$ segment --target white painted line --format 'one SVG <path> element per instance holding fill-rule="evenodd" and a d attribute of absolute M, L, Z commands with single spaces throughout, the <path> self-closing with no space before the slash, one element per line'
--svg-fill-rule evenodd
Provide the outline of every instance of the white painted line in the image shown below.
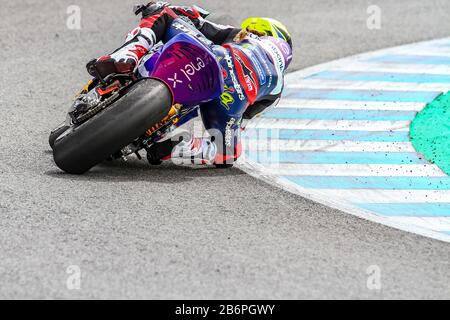
<path fill-rule="evenodd" d="M 308 120 L 286 119 L 279 119 L 259 118 L 249 123 L 247 127 L 249 129 L 253 128 L 262 129 L 282 129 L 305 130 L 335 130 L 358 131 L 384 132 L 389 131 L 409 131 L 410 121 L 377 121 L 355 120 Z"/>
<path fill-rule="evenodd" d="M 381 216 L 369 211 L 363 210 L 352 205 L 350 199 L 356 200 L 360 203 L 364 203 L 357 196 L 364 196 L 366 190 L 352 190 L 347 192 L 354 193 L 348 198 L 337 197 L 337 193 L 332 192 L 336 190 L 327 190 L 327 192 L 320 191 L 303 188 L 296 184 L 281 177 L 275 177 L 264 174 L 264 167 L 256 163 L 246 163 L 240 162 L 239 167 L 248 174 L 287 191 L 309 199 L 335 209 L 352 214 L 357 217 L 394 228 L 442 241 L 446 242 L 450 242 L 450 235 L 447 235 L 421 225 L 389 217 Z M 377 195 L 383 195 L 383 190 L 373 191 L 375 190 L 368 190 L 368 194 L 373 193 L 375 200 Z M 446 198 L 435 202 L 437 203 L 442 202 L 446 199 L 450 192 L 442 195 Z M 387 195 L 391 193 L 395 195 L 397 191 L 385 190 Z M 401 203 L 405 201 L 394 200 L 386 203 Z M 368 203 L 384 203 L 381 201 L 368 201 Z M 442 227 L 443 231 L 447 226 L 446 225 Z M 438 191 L 431 191 L 430 194 Z M 441 193 L 435 196 L 440 197 Z M 433 202 L 431 198 L 429 202 Z M 387 198 L 380 198 L 385 200 Z"/>
<path fill-rule="evenodd" d="M 294 84 L 287 85 L 287 88 L 292 89 L 325 89 L 348 90 L 386 90 L 409 91 L 420 91 L 447 92 L 450 88 L 450 84 L 440 83 L 410 83 L 394 82 L 372 81 L 351 81 L 337 80 L 315 79 L 306 79 Z"/>
<path fill-rule="evenodd" d="M 437 166 L 431 165 L 378 165 L 340 164 L 268 164 L 265 169 L 267 175 L 296 176 L 376 176 L 403 177 L 401 176 L 416 177 L 420 176 L 427 177 L 446 177 L 446 174 L 440 170 Z"/>
<path fill-rule="evenodd" d="M 285 98 L 281 100 L 277 108 L 321 109 L 356 110 L 365 110 L 388 111 L 421 111 L 426 105 L 426 103 L 415 103 L 395 102 L 363 101 L 347 101 L 325 100 L 318 100 L 296 99 Z"/>
<path fill-rule="evenodd" d="M 322 194 L 322 196 L 328 196 L 333 193 L 337 197 L 349 202 L 358 203 L 437 203 L 450 202 L 450 191 L 446 190 L 435 190 L 431 191 L 427 190 L 383 190 L 361 189 L 348 190 L 342 189 L 329 189 L 325 192 L 318 189 L 317 195 Z"/>
<path fill-rule="evenodd" d="M 424 227 L 436 231 L 450 231 L 450 218 L 446 217 L 388 217 L 392 222 L 400 224 L 409 224 L 417 226 Z"/>
<path fill-rule="evenodd" d="M 339 140 L 341 141 L 327 140 L 282 140 L 272 139 L 266 140 L 258 139 L 254 140 L 250 139 L 246 139 L 245 141 L 247 149 L 253 151 L 267 151 L 271 150 L 286 151 L 317 151 L 340 152 L 415 152 L 415 149 L 410 142 L 375 142 L 353 141 Z"/>
<path fill-rule="evenodd" d="M 422 65 L 418 64 L 412 65 L 383 63 L 361 62 L 352 62 L 351 64 L 345 65 L 337 65 L 330 67 L 329 71 L 371 71 L 391 73 L 429 74 L 432 75 L 450 75 L 450 66 L 444 65 Z"/>
<path fill-rule="evenodd" d="M 386 175 L 388 177 L 394 177 L 399 181 L 416 177 L 425 177 L 419 180 L 427 183 L 426 177 L 435 177 L 446 180 L 447 176 L 434 165 L 364 165 L 355 160 L 355 164 L 341 165 L 338 159 L 336 164 L 303 165 L 299 164 L 274 166 L 266 163 L 244 162 L 244 156 L 238 166 L 252 175 L 291 192 L 356 216 L 392 227 L 443 241 L 450 242 L 450 235 L 438 231 L 450 231 L 450 218 L 430 218 L 388 217 L 382 210 L 377 213 L 375 209 L 364 210 L 364 204 L 403 204 L 414 203 L 419 205 L 428 204 L 450 204 L 450 190 L 441 190 L 437 185 L 435 190 L 388 190 L 372 189 L 365 185 L 369 189 L 326 189 L 306 188 L 282 176 L 286 174 L 292 176 L 305 176 L 310 175 L 327 177 L 332 176 L 339 177 L 345 181 L 345 177 Z M 309 151 L 349 153 L 349 159 L 353 159 L 351 152 L 415 152 L 409 142 L 395 142 L 329 141 L 339 137 L 349 140 L 358 131 L 377 132 L 378 135 L 391 131 L 400 131 L 399 136 L 409 132 L 410 121 L 343 121 L 257 118 L 249 123 L 248 128 L 275 129 L 286 129 L 309 130 L 304 135 L 287 133 L 283 137 L 303 139 L 310 136 L 320 140 L 309 141 L 277 140 L 276 134 L 267 134 L 267 141 L 254 141 L 245 139 L 255 139 L 251 135 L 243 140 L 246 150 L 265 152 L 269 150 L 281 151 Z M 407 90 L 416 91 L 447 91 L 439 83 L 424 85 L 415 77 L 404 77 L 421 83 L 412 84 L 407 82 L 383 83 L 379 81 L 364 83 L 357 81 L 328 81 L 303 80 L 313 75 L 326 71 L 351 71 L 419 74 L 430 75 L 450 75 L 450 65 L 415 64 L 410 61 L 406 64 L 367 62 L 375 58 L 390 55 L 405 55 L 408 51 L 411 55 L 422 56 L 436 56 L 444 59 L 435 59 L 441 64 L 450 51 L 442 48 L 442 44 L 450 44 L 450 38 L 388 49 L 347 58 L 315 66 L 286 76 L 286 86 L 296 88 L 305 84 L 315 88 L 336 89 L 343 88 L 347 90 L 366 88 L 376 91 L 385 89 L 397 91 Z M 276 118 L 295 117 L 295 112 L 281 112 L 277 115 L 277 109 L 290 108 L 358 110 L 421 111 L 426 103 L 404 103 L 365 101 L 343 101 L 292 99 L 283 99 L 276 109 L 271 109 L 271 114 Z M 345 135 L 330 135 L 329 131 L 345 131 Z M 434 186 L 436 180 L 430 180 L 430 186 Z M 319 112 L 315 112 L 314 117 L 321 117 Z M 329 112 L 322 115 L 329 118 Z M 304 118 L 305 113 L 299 113 Z"/>
<path fill-rule="evenodd" d="M 450 49 L 446 48 L 441 48 L 438 50 L 435 48 L 426 45 L 422 46 L 418 46 L 413 50 L 408 49 L 410 48 L 396 49 L 395 54 L 405 55 L 422 56 L 429 56 L 446 57 L 450 57 Z"/>

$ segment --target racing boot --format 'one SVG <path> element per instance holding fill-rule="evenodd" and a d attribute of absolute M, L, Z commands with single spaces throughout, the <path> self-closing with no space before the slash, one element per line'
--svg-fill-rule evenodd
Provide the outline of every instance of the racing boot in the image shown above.
<path fill-rule="evenodd" d="M 91 61 L 87 65 L 88 73 L 97 78 L 103 79 L 112 73 L 125 74 L 133 72 L 142 57 L 147 54 L 155 44 L 162 40 L 166 30 L 170 23 L 174 19 L 179 18 L 178 14 L 197 28 L 201 27 L 202 19 L 209 15 L 209 12 L 197 6 L 189 7 L 183 7 L 171 6 L 169 3 L 161 1 L 152 1 L 145 5 L 136 5 L 133 12 L 137 15 L 142 15 L 142 19 L 138 27 L 131 31 L 128 35 L 124 45 L 111 54 Z"/>
<path fill-rule="evenodd" d="M 158 165 L 162 163 L 162 161 L 172 160 L 173 163 L 177 165 L 186 165 L 195 164 L 200 165 L 213 164 L 217 153 L 217 146 L 208 138 L 194 138 L 189 132 L 183 132 L 182 134 L 178 134 L 171 138 L 153 145 L 147 150 L 147 158 L 150 164 L 154 165 Z"/>
<path fill-rule="evenodd" d="M 142 19 L 138 27 L 131 31 L 127 36 L 125 44 L 111 54 L 91 61 L 87 65 L 88 73 L 95 77 L 102 79 L 113 73 L 124 74 L 133 72 L 142 57 L 147 54 L 154 45 L 161 40 L 165 32 L 167 25 L 167 17 L 171 15 L 173 19 L 177 15 L 169 8 L 169 4 L 165 2 L 155 2 L 151 1 L 146 5 L 136 5 L 133 12 L 137 15 L 142 14 Z"/>
<path fill-rule="evenodd" d="M 213 165 L 217 168 L 229 168 L 233 167 L 234 163 L 241 154 L 241 143 L 235 150 L 234 155 L 222 155 L 219 151 L 216 143 L 209 138 L 194 138 L 189 133 L 185 132 L 171 138 L 153 145 L 147 150 L 147 158 L 150 164 L 155 165 L 160 165 L 164 161 L 172 160 L 173 163 L 177 165 Z"/>
<path fill-rule="evenodd" d="M 195 164 L 198 165 L 209 165 L 214 164 L 215 159 L 217 154 L 217 147 L 215 143 L 208 138 L 196 138 L 192 137 L 188 142 L 184 140 L 175 146 L 172 152 L 171 157 L 174 164 L 181 165 Z"/>
<path fill-rule="evenodd" d="M 101 57 L 98 59 L 91 60 L 86 67 L 89 74 L 97 78 L 103 79 L 111 74 L 130 74 L 134 72 L 134 70 L 139 62 L 149 51 L 155 43 L 156 37 L 152 29 L 138 27 L 130 32 L 124 45 L 109 55 Z"/>

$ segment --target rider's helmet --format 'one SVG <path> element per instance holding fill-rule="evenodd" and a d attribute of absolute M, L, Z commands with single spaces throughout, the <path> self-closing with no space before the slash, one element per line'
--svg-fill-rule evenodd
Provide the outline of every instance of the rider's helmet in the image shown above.
<path fill-rule="evenodd" d="M 241 27 L 244 29 L 254 30 L 263 35 L 281 39 L 285 41 L 289 44 L 292 50 L 292 38 L 286 26 L 280 22 L 274 19 L 268 18 L 253 17 L 249 18 L 243 22 Z"/>
<path fill-rule="evenodd" d="M 271 43 L 272 43 L 279 49 L 278 52 L 282 51 L 281 52 L 284 58 L 284 63 L 281 69 L 282 69 L 283 73 L 288 67 L 292 61 L 292 38 L 290 34 L 285 25 L 275 19 L 267 18 L 251 17 L 253 18 L 249 18 L 243 22 L 241 27 L 250 31 L 256 31 L 257 34 L 263 37 L 266 36 Z"/>

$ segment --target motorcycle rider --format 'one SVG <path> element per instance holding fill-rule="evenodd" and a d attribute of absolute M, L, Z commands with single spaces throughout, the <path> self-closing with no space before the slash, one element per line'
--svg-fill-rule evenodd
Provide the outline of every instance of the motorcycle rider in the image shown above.
<path fill-rule="evenodd" d="M 188 33 L 196 37 L 211 48 L 221 65 L 225 84 L 224 92 L 221 97 L 201 105 L 200 111 L 205 129 L 219 131 L 222 137 L 204 138 L 191 138 L 180 141 L 173 139 L 155 144 L 148 150 L 148 157 L 151 163 L 158 163 L 160 159 L 165 160 L 176 157 L 189 160 L 198 164 L 214 164 L 218 167 L 229 167 L 241 154 L 240 130 L 243 119 L 250 119 L 278 101 L 283 89 L 285 72 L 292 60 L 292 42 L 291 37 L 285 26 L 276 20 L 265 18 L 250 18 L 244 22 L 243 29 L 216 24 L 206 19 L 209 13 L 197 6 L 189 7 L 172 6 L 165 2 L 150 2 L 149 4 L 136 7 L 135 14 L 142 13 L 142 19 L 138 27 L 128 34 L 125 44 L 111 54 L 91 61 L 87 65 L 88 72 L 94 76 L 105 77 L 112 73 L 132 73 L 141 59 L 160 41 L 166 42 L 179 33 Z"/>

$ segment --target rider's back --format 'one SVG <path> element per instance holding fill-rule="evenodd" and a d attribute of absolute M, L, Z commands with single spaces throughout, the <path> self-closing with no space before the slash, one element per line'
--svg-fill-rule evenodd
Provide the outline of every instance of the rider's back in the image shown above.
<path fill-rule="evenodd" d="M 232 42 L 223 46 L 229 49 L 235 60 L 238 74 L 244 74 L 239 79 L 242 85 L 247 86 L 246 91 L 253 92 L 254 96 L 250 98 L 251 102 L 264 100 L 272 96 L 279 96 L 282 92 L 284 81 L 284 75 L 289 59 L 293 54 L 288 44 L 283 41 L 270 37 L 259 37 L 249 33 L 240 43 Z"/>

